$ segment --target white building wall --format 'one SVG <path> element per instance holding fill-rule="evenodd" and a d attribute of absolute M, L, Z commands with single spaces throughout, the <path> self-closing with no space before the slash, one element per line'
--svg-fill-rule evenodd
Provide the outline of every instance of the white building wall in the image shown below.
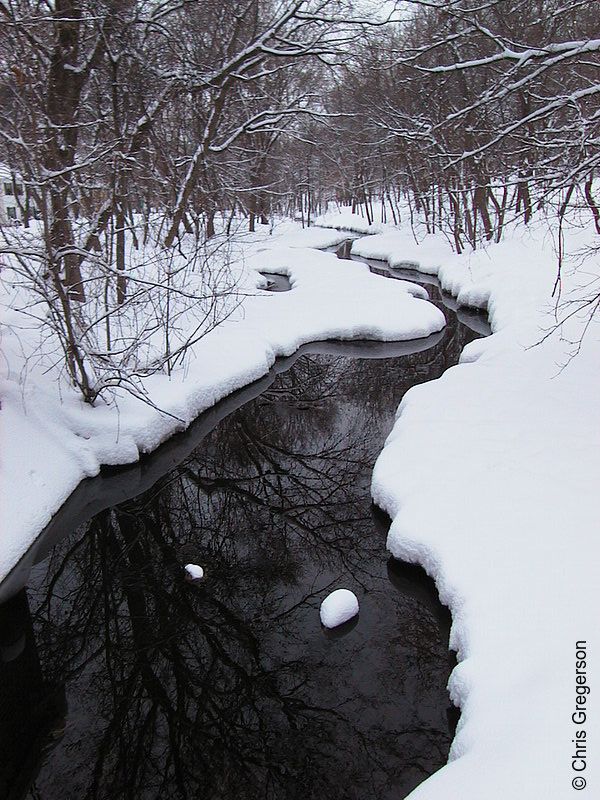
<path fill-rule="evenodd" d="M 23 183 L 19 175 L 14 174 L 15 179 L 13 183 L 13 175 L 5 165 L 0 164 L 0 224 L 14 224 L 18 221 L 22 221 L 23 216 L 15 195 L 15 187 L 18 194 L 18 199 L 22 206 L 25 201 L 25 196 Z"/>

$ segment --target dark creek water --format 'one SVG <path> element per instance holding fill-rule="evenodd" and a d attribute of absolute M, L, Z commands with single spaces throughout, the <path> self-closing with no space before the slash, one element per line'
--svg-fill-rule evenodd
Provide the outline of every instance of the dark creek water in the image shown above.
<path fill-rule="evenodd" d="M 478 334 L 445 308 L 449 323 L 443 334 L 413 345 L 320 345 L 282 364 L 262 383 L 227 400 L 134 469 L 110 471 L 83 485 L 39 541 L 27 586 L 1 607 L 2 657 L 0 675 L 0 797 L 9 800 L 62 800 L 66 798 L 197 798 L 274 799 L 401 798 L 446 761 L 456 718 L 444 688 L 453 663 L 448 650 L 449 616 L 422 570 L 391 560 L 385 552 L 386 520 L 371 505 L 369 488 L 372 466 L 392 425 L 396 407 L 410 385 L 435 378 L 456 361 L 464 344 Z M 322 630 L 318 612 L 321 599 L 340 585 L 352 589 L 360 599 L 360 617 L 335 632 Z M 202 582 L 185 581 L 183 566 L 190 561 L 205 567 Z"/>

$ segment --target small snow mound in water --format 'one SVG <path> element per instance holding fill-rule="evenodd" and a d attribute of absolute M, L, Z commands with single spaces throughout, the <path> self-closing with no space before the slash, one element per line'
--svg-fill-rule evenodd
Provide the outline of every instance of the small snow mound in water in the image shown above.
<path fill-rule="evenodd" d="M 185 566 L 185 570 L 189 579 L 194 580 L 198 580 L 204 578 L 204 571 L 201 566 L 190 563 Z"/>
<path fill-rule="evenodd" d="M 327 596 L 323 601 L 320 608 L 320 618 L 323 625 L 327 628 L 334 628 L 346 622 L 359 613 L 359 605 L 358 600 L 354 593 L 347 589 L 337 589 Z"/>

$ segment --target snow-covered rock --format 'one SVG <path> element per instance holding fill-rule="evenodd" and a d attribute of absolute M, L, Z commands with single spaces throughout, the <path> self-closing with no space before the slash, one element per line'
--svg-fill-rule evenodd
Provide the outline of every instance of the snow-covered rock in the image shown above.
<path fill-rule="evenodd" d="M 185 570 L 187 577 L 191 580 L 201 580 L 204 576 L 204 570 L 201 566 L 191 563 L 185 564 Z"/>
<path fill-rule="evenodd" d="M 340 588 L 329 594 L 323 601 L 320 608 L 320 618 L 324 627 L 329 628 L 334 628 L 347 622 L 359 613 L 359 604 L 356 595 L 351 591 L 344 588 Z"/>

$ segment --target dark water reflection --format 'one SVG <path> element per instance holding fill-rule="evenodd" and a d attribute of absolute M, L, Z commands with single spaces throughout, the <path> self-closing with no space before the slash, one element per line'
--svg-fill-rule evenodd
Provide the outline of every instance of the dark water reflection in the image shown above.
<path fill-rule="evenodd" d="M 269 273 L 261 272 L 260 274 L 265 278 L 266 284 L 264 288 L 268 291 L 277 292 L 285 292 L 291 290 L 291 283 L 289 277 L 286 275 L 278 273 Z"/>
<path fill-rule="evenodd" d="M 446 761 L 453 728 L 445 686 L 451 666 L 448 651 L 449 617 L 419 570 L 388 560 L 385 550 L 385 523 L 371 507 L 369 488 L 372 466 L 407 387 L 436 377 L 452 364 L 473 333 L 453 321 L 431 349 L 390 359 L 346 358 L 335 354 L 303 355 L 261 395 L 224 418 L 180 464 L 140 495 L 103 510 L 62 541 L 31 571 L 28 587 L 0 609 L 4 663 L 0 667 L 0 797 L 53 800 L 57 798 L 303 798 L 400 798 Z M 318 606 L 330 588 L 349 587 L 360 597 L 359 620 L 338 636 L 326 636 L 319 623 Z M 183 567 L 189 561 L 205 566 L 206 578 L 198 583 L 185 582 Z"/>

